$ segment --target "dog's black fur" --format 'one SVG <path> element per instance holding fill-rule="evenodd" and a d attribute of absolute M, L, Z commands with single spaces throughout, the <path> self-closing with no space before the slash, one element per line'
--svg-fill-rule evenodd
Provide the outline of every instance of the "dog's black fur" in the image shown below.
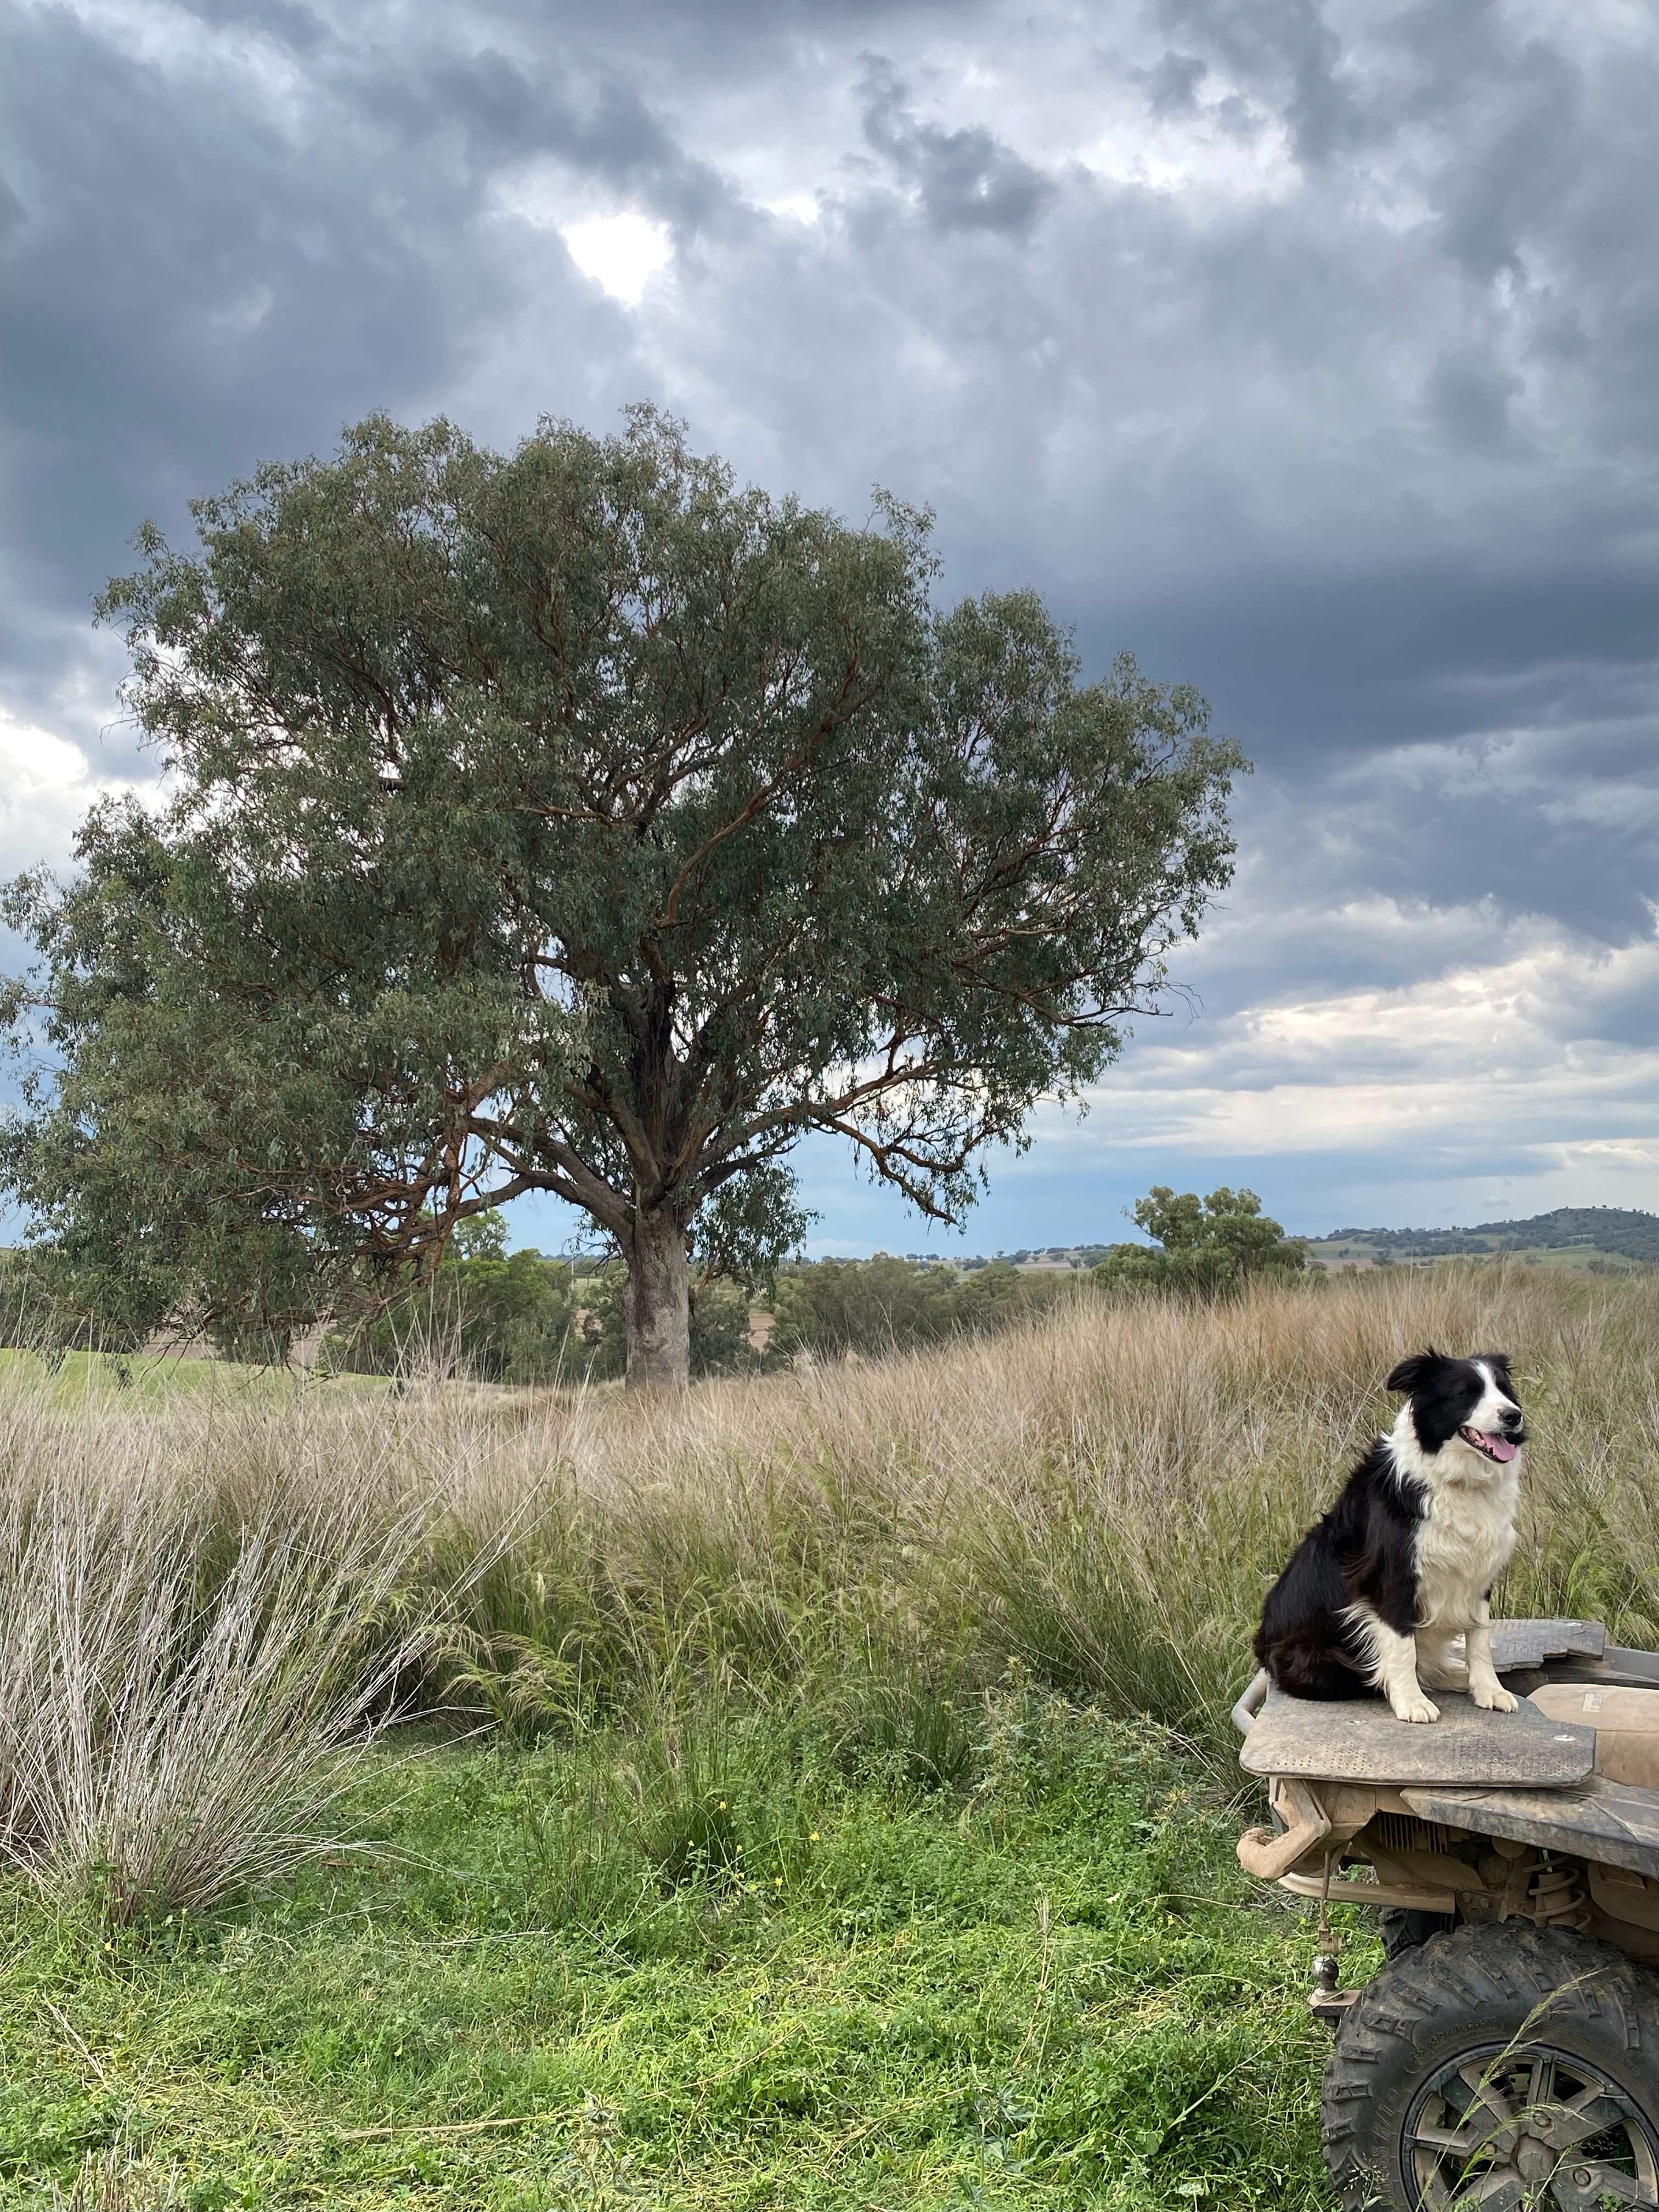
<path fill-rule="evenodd" d="M 1374 1687 L 1365 1649 L 1347 1608 L 1365 1605 L 1399 1636 L 1411 1635 L 1419 1621 L 1418 1538 L 1431 1506 L 1428 1486 L 1398 1466 L 1392 1439 L 1378 1437 L 1356 1466 L 1333 1508 L 1305 1534 L 1267 1598 L 1253 1649 L 1279 1688 L 1305 1698 L 1335 1700 L 1364 1695 Z M 1486 1352 L 1467 1360 L 1445 1358 L 1431 1350 L 1401 1360 L 1387 1379 L 1389 1390 L 1407 1394 L 1418 1443 L 1425 1455 L 1437 1455 L 1453 1439 L 1488 1387 L 1474 1360 L 1483 1361 L 1504 1394 L 1514 1396 L 1508 1355 Z M 1509 1441 L 1522 1444 L 1526 1432 L 1518 1413 L 1504 1425 Z"/>

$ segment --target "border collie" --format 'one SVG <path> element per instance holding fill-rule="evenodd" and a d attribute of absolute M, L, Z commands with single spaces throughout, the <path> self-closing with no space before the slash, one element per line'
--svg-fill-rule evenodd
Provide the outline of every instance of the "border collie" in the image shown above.
<path fill-rule="evenodd" d="M 1400 1720 L 1427 1723 L 1440 1716 L 1420 1685 L 1468 1690 L 1477 1707 L 1512 1712 L 1518 1701 L 1500 1686 L 1492 1667 L 1488 1624 L 1490 1589 L 1512 1553 L 1526 1424 L 1514 1392 L 1508 1355 L 1488 1352 L 1462 1360 L 1429 1351 L 1401 1360 L 1387 1379 L 1389 1390 L 1408 1394 L 1390 1435 L 1376 1439 L 1354 1469 L 1334 1505 L 1302 1540 L 1267 1600 L 1254 1650 L 1279 1689 L 1306 1698 L 1341 1699 L 1379 1689 Z M 1449 1650 L 1458 1635 L 1466 1638 L 1466 1662 Z"/>

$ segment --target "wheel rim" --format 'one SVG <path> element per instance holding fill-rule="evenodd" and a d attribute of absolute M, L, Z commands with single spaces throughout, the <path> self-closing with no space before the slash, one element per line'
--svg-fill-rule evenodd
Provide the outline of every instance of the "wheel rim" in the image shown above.
<path fill-rule="evenodd" d="M 1492 2045 L 1462 2052 L 1436 2072 L 1413 2098 L 1401 2135 L 1401 2169 L 1414 2187 L 1413 2212 L 1602 2212 L 1606 2206 L 1659 2207 L 1659 2140 L 1650 2122 L 1615 2081 L 1581 2057 L 1546 2045 Z"/>

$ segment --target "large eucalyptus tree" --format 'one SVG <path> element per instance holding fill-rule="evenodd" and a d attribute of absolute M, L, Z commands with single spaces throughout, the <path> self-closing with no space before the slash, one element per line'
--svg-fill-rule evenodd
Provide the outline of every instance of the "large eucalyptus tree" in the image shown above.
<path fill-rule="evenodd" d="M 1154 686 L 1126 658 L 1094 685 L 1034 594 L 990 596 L 939 611 L 926 516 L 881 499 L 866 528 L 735 484 L 668 420 L 642 409 L 612 438 L 549 422 L 508 457 L 483 450 L 442 421 L 413 432 L 371 417 L 330 461 L 275 466 L 195 508 L 200 550 L 186 558 L 145 529 L 140 573 L 111 585 L 101 610 L 129 635 L 131 707 L 169 771 L 155 805 L 106 804 L 82 828 L 75 877 L 14 886 L 10 909 L 45 958 L 11 1010 L 47 1047 L 27 1107 L 6 1136 L 5 1177 L 64 1253 L 100 1268 L 127 1308 L 280 1326 L 432 1267 L 460 1222 L 523 1193 L 545 1190 L 586 1211 L 626 1259 L 629 1382 L 684 1378 L 693 1267 L 763 1268 L 801 1232 L 787 1153 L 807 1130 L 833 1131 L 927 1214 L 949 1219 L 972 1200 L 986 1144 L 1015 1142 L 1039 1097 L 1073 1094 L 1119 1052 L 1125 1014 L 1156 1006 L 1166 953 L 1231 872 L 1225 798 L 1239 760 L 1191 689 Z"/>

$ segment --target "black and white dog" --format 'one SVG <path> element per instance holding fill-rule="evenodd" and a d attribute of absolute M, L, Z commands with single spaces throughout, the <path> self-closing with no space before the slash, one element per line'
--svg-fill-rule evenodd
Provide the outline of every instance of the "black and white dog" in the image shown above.
<path fill-rule="evenodd" d="M 1389 1389 L 1408 1395 L 1391 1433 L 1371 1444 L 1334 1506 L 1303 1540 L 1267 1599 L 1255 1653 L 1280 1690 L 1308 1698 L 1340 1699 L 1379 1688 L 1400 1720 L 1428 1723 L 1440 1716 L 1421 1686 L 1468 1689 L 1478 1707 L 1512 1712 L 1517 1700 L 1499 1685 L 1492 1667 L 1488 1624 L 1490 1589 L 1512 1553 L 1525 1428 L 1505 1354 L 1487 1353 L 1461 1360 L 1430 1351 L 1402 1360 L 1387 1379 Z M 1449 1650 L 1458 1635 L 1466 1638 L 1466 1662 Z"/>

